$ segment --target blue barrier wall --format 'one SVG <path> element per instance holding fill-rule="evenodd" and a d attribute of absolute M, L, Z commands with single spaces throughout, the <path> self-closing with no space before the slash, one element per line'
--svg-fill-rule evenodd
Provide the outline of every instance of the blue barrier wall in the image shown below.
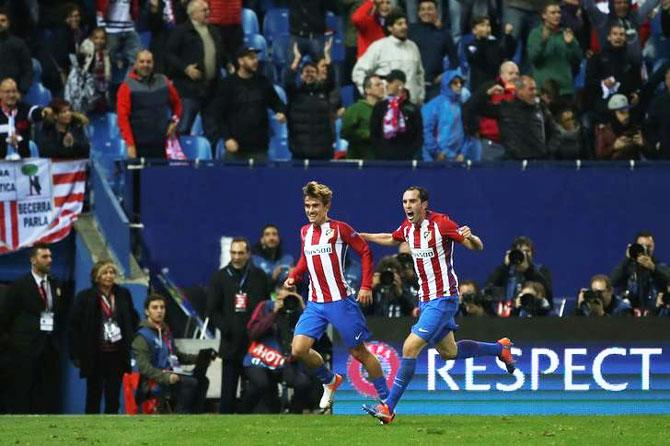
<path fill-rule="evenodd" d="M 609 272 L 622 258 L 627 245 L 639 229 L 648 229 L 656 234 L 656 251 L 662 259 L 670 259 L 669 208 L 666 204 L 670 191 L 670 164 L 637 165 L 633 170 L 628 164 L 587 164 L 578 169 L 572 164 L 530 164 L 524 171 L 520 162 L 500 166 L 475 166 L 470 169 L 460 166 L 378 166 L 334 165 L 302 167 L 286 165 L 248 166 L 148 166 L 141 173 L 141 200 L 144 237 L 152 263 L 168 268 L 179 285 L 206 283 L 219 262 L 219 238 L 223 235 L 243 235 L 255 242 L 263 225 L 271 221 L 280 228 L 285 250 L 297 256 L 299 249 L 298 230 L 305 221 L 300 188 L 309 180 L 325 181 L 335 192 L 330 217 L 347 221 L 359 231 L 393 231 L 404 218 L 400 195 L 407 186 L 417 184 L 428 188 L 431 193 L 430 208 L 447 213 L 460 224 L 468 224 L 483 240 L 486 248 L 482 254 L 456 250 L 456 267 L 461 279 L 473 278 L 481 282 L 500 263 L 513 237 L 523 234 L 531 237 L 536 243 L 536 260 L 547 265 L 553 272 L 555 295 L 573 295 L 594 273 Z M 375 259 L 393 251 L 375 248 Z"/>

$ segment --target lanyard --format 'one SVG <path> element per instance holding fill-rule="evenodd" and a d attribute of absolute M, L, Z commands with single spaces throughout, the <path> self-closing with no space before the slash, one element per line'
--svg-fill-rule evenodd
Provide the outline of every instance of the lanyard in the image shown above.
<path fill-rule="evenodd" d="M 244 273 L 242 276 L 242 277 L 238 286 L 239 288 L 239 292 L 242 293 L 244 288 L 244 285 L 245 283 L 250 269 L 249 264 L 250 260 L 249 260 L 246 265 Z"/>
<path fill-rule="evenodd" d="M 115 308 L 115 296 L 111 293 L 109 301 L 104 294 L 100 293 L 99 295 L 100 299 L 101 308 L 106 318 L 108 319 L 112 318 Z"/>
<path fill-rule="evenodd" d="M 168 350 L 170 355 L 174 354 L 173 353 L 173 349 L 170 340 L 170 336 L 169 331 L 166 326 L 165 330 L 158 330 L 158 335 L 156 339 L 161 346 L 161 348 L 164 343 Z"/>

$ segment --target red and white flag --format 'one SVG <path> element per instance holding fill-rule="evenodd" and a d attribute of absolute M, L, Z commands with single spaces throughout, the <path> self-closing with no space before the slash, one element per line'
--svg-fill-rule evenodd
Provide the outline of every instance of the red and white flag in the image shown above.
<path fill-rule="evenodd" d="M 69 234 L 75 221 L 82 210 L 85 193 L 87 160 L 59 161 L 52 161 L 48 159 L 24 159 L 19 161 L 9 162 L 0 162 L 0 255 L 39 243 L 53 243 L 61 240 Z"/>

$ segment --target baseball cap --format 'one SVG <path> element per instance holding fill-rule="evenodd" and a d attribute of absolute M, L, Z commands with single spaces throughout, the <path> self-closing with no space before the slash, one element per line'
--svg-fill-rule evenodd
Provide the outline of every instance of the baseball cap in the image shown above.
<path fill-rule="evenodd" d="M 253 53 L 260 53 L 261 51 L 262 50 L 249 46 L 243 46 L 238 49 L 236 53 L 236 57 L 239 58 L 247 56 Z"/>
<path fill-rule="evenodd" d="M 405 74 L 402 70 L 396 69 L 390 71 L 387 75 L 383 76 L 383 77 L 387 82 L 391 82 L 395 80 L 399 80 L 404 83 L 406 83 L 406 76 Z"/>
<path fill-rule="evenodd" d="M 620 110 L 626 110 L 630 108 L 628 100 L 626 96 L 622 94 L 616 94 L 611 96 L 608 102 L 608 109 L 613 111 Z"/>

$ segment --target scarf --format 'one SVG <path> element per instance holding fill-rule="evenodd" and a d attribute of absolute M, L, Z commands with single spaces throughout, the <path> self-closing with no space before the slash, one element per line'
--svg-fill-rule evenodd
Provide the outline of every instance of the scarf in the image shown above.
<path fill-rule="evenodd" d="M 406 125 L 405 118 L 401 110 L 401 106 L 403 101 L 400 96 L 393 96 L 388 99 L 387 109 L 383 121 L 383 135 L 384 139 L 390 139 L 396 137 L 397 135 L 406 131 Z"/>

